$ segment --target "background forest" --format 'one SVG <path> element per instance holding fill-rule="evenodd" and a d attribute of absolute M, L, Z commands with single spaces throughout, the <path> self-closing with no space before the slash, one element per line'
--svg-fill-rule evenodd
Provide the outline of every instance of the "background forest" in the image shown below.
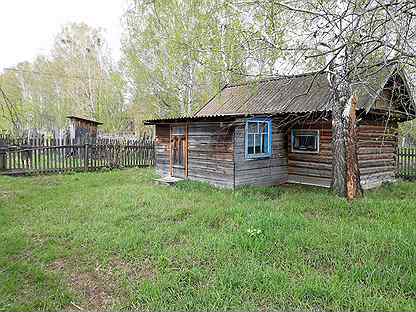
<path fill-rule="evenodd" d="M 308 12 L 297 11 L 296 15 L 288 14 L 288 10 L 277 1 L 167 0 L 162 1 L 126 0 L 128 6 L 122 17 L 123 33 L 121 59 L 116 61 L 112 58 L 102 29 L 95 29 L 85 24 L 67 24 L 56 35 L 54 45 L 49 54 L 40 56 L 32 62 L 21 63 L 0 73 L 0 129 L 21 133 L 30 129 L 40 129 L 51 131 L 65 127 L 67 114 L 75 114 L 93 118 L 103 122 L 103 131 L 111 133 L 131 133 L 143 131 L 142 121 L 146 118 L 190 115 L 198 109 L 227 83 L 245 80 L 321 69 L 327 61 L 326 54 L 319 50 L 317 42 L 326 35 L 312 19 L 306 23 Z M 388 44 L 373 57 L 389 58 Z M 406 132 L 414 132 L 412 125 L 405 125 Z M 410 70 L 414 66 L 406 59 L 406 65 Z M 318 6 L 322 1 L 308 0 Z"/>

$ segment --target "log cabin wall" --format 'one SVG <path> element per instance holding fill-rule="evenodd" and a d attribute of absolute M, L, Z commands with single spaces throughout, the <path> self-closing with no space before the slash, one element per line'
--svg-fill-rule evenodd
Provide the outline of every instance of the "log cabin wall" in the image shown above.
<path fill-rule="evenodd" d="M 188 178 L 192 180 L 204 181 L 216 186 L 233 188 L 245 185 L 262 186 L 275 185 L 288 182 L 327 187 L 331 186 L 332 164 L 332 137 L 331 122 L 305 123 L 293 125 L 288 129 L 279 129 L 279 120 L 275 119 L 273 123 L 273 130 L 272 158 L 245 160 L 245 123 L 241 121 L 233 124 L 216 122 L 196 122 L 188 124 Z M 383 122 L 370 121 L 366 118 L 358 124 L 358 154 L 361 183 L 364 189 L 368 189 L 379 186 L 383 181 L 393 181 L 396 173 L 396 156 L 395 151 L 398 143 L 397 130 L 397 124 L 389 124 L 388 128 Z M 158 124 L 156 128 L 155 161 L 157 173 L 162 176 L 169 176 L 170 124 Z M 292 152 L 291 143 L 291 129 L 320 129 L 319 154 Z"/>
<path fill-rule="evenodd" d="M 216 186 L 232 188 L 234 185 L 234 155 L 233 143 L 234 129 L 229 122 L 195 122 L 189 124 L 188 141 L 189 150 L 188 153 L 188 178 L 192 180 L 204 181 Z"/>
<path fill-rule="evenodd" d="M 310 123 L 304 122 L 292 125 L 287 131 L 288 153 L 288 182 L 302 184 L 326 187 L 330 187 L 332 178 L 332 131 L 330 121 L 318 122 Z M 292 129 L 319 130 L 320 134 L 319 145 L 319 153 L 296 152 L 292 152 L 291 131 Z"/>
<path fill-rule="evenodd" d="M 358 124 L 358 133 L 359 137 L 358 142 L 358 151 L 359 165 L 361 184 L 364 190 L 380 186 L 383 182 L 390 181 L 394 181 L 396 173 L 397 167 L 396 149 L 398 144 L 397 125 L 396 123 L 390 123 L 387 125 L 381 121 L 374 121 L 364 120 Z"/>
<path fill-rule="evenodd" d="M 288 178 L 287 151 L 286 134 L 286 129 L 279 129 L 279 120 L 274 118 L 272 125 L 272 155 L 270 158 L 256 159 L 245 159 L 245 122 L 243 121 L 238 124 L 235 129 L 234 138 L 235 146 L 234 144 L 235 174 L 235 187 L 246 185 L 259 186 L 268 186 L 282 184 L 287 182 Z"/>

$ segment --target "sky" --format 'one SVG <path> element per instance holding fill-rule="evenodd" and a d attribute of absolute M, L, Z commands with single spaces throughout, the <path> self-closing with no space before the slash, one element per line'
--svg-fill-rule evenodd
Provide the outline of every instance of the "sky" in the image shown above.
<path fill-rule="evenodd" d="M 51 49 L 54 37 L 60 30 L 63 25 L 70 22 L 84 22 L 89 25 L 95 27 L 102 27 L 105 31 L 105 36 L 114 57 L 117 60 L 120 56 L 121 18 L 125 4 L 125 0 L 3 0 L 0 15 L 0 36 L 1 40 L 0 49 L 0 72 L 7 67 L 11 67 L 22 61 L 31 61 L 38 55 L 47 55 Z"/>

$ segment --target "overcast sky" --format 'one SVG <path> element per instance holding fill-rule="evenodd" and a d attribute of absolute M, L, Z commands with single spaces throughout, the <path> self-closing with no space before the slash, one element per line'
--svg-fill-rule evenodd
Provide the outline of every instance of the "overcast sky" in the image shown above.
<path fill-rule="evenodd" d="M 50 51 L 55 34 L 59 32 L 62 25 L 71 22 L 84 22 L 89 25 L 95 27 L 103 27 L 106 31 L 105 35 L 113 54 L 114 58 L 119 58 L 120 54 L 120 46 L 121 26 L 120 21 L 125 5 L 125 0 L 1 0 L 2 4 L 0 14 L 0 36 L 1 40 L 0 49 L 0 72 L 6 67 L 14 66 L 19 62 L 33 60 L 35 56 L 42 54 L 46 54 Z"/>

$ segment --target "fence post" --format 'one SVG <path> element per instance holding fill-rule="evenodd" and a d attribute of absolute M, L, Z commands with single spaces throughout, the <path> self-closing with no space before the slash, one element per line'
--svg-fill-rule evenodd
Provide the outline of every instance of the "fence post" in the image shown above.
<path fill-rule="evenodd" d="M 88 143 L 86 143 L 84 147 L 84 171 L 88 171 L 88 151 L 89 153 Z"/>

